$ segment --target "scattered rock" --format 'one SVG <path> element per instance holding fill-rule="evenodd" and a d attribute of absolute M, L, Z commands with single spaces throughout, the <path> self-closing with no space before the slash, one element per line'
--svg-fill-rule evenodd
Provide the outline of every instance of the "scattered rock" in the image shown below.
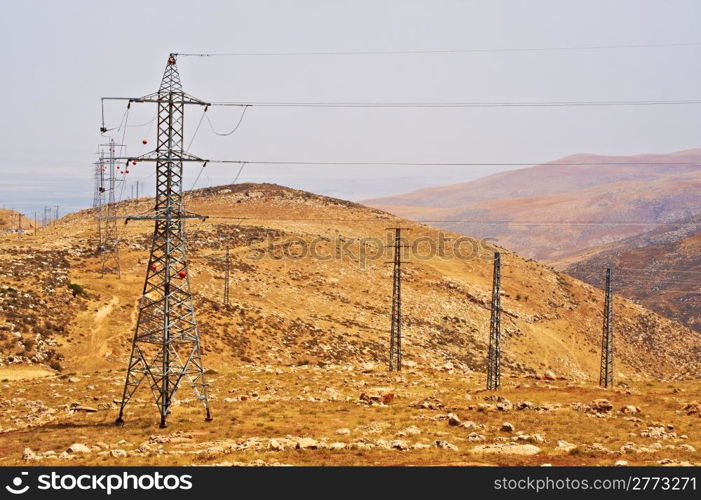
<path fill-rule="evenodd" d="M 430 397 L 419 401 L 411 402 L 408 407 L 424 409 L 439 410 L 445 408 L 445 404 L 436 398 L 434 397 Z"/>
<path fill-rule="evenodd" d="M 486 439 L 484 435 L 479 434 L 475 432 L 471 432 L 467 437 L 468 441 L 471 442 L 482 442 Z"/>
<path fill-rule="evenodd" d="M 610 412 L 613 408 L 612 404 L 609 400 L 601 398 L 602 399 L 595 399 L 589 403 L 590 412 L 601 413 L 606 413 Z"/>
<path fill-rule="evenodd" d="M 395 394 L 393 393 L 385 393 L 387 394 L 383 394 L 381 398 L 381 402 L 386 405 L 389 405 L 395 398 Z"/>
<path fill-rule="evenodd" d="M 421 431 L 418 427 L 414 426 L 409 426 L 404 429 L 400 430 L 397 434 L 399 436 L 417 435 L 421 434 Z"/>
<path fill-rule="evenodd" d="M 314 439 L 306 437 L 302 437 L 297 440 L 296 449 L 319 449 L 319 442 Z"/>
<path fill-rule="evenodd" d="M 127 452 L 125 450 L 121 449 L 114 449 L 110 451 L 111 456 L 115 458 L 123 458 L 128 456 Z"/>
<path fill-rule="evenodd" d="M 559 450 L 566 452 L 569 452 L 577 448 L 577 446 L 564 440 L 558 440 L 556 448 Z"/>
<path fill-rule="evenodd" d="M 437 440 L 434 442 L 434 446 L 441 449 L 446 449 L 454 451 L 458 451 L 459 450 L 457 446 L 450 443 L 444 440 Z"/>
<path fill-rule="evenodd" d="M 78 405 L 76 406 L 71 406 L 70 411 L 72 412 L 76 412 L 93 413 L 99 411 L 95 408 L 86 406 Z"/>
<path fill-rule="evenodd" d="M 513 432 L 514 430 L 514 425 L 508 422 L 503 422 L 501 425 L 500 430 L 503 432 Z"/>
<path fill-rule="evenodd" d="M 543 375 L 543 379 L 553 381 L 557 378 L 555 374 L 552 370 L 546 370 Z"/>
<path fill-rule="evenodd" d="M 640 436 L 649 438 L 658 439 L 670 439 L 678 437 L 675 432 L 669 432 L 662 426 L 649 426 L 648 428 L 640 432 Z"/>
<path fill-rule="evenodd" d="M 697 401 L 694 401 L 684 406 L 683 408 L 687 413 L 687 415 L 697 415 L 701 416 L 701 402 Z"/>
<path fill-rule="evenodd" d="M 335 433 L 338 435 L 347 435 L 351 433 L 350 429 L 346 428 L 338 428 Z"/>
<path fill-rule="evenodd" d="M 39 458 L 35 452 L 31 449 L 27 447 L 27 448 L 24 449 L 22 458 L 26 461 L 36 460 Z"/>
<path fill-rule="evenodd" d="M 628 466 L 629 462 L 625 460 L 618 460 L 613 464 L 616 466 Z"/>
<path fill-rule="evenodd" d="M 640 413 L 640 408 L 633 405 L 628 405 L 624 406 L 619 410 L 621 414 L 634 415 Z"/>
<path fill-rule="evenodd" d="M 462 424 L 462 426 L 467 430 L 475 430 L 479 429 L 479 426 L 473 421 L 467 421 Z"/>
<path fill-rule="evenodd" d="M 449 413 L 448 416 L 448 424 L 451 426 L 459 426 L 461 425 L 461 421 L 459 417 L 455 414 L 453 413 Z"/>
<path fill-rule="evenodd" d="M 405 451 L 409 449 L 409 446 L 406 441 L 402 440 L 394 440 L 389 443 L 389 448 L 401 451 Z"/>
<path fill-rule="evenodd" d="M 540 453 L 541 449 L 535 445 L 529 444 L 503 443 L 496 444 L 480 445 L 471 448 L 473 453 L 497 454 L 506 455 L 534 455 Z"/>
<path fill-rule="evenodd" d="M 72 454 L 78 454 L 91 453 L 92 450 L 89 447 L 82 443 L 73 443 L 66 451 L 67 453 Z"/>

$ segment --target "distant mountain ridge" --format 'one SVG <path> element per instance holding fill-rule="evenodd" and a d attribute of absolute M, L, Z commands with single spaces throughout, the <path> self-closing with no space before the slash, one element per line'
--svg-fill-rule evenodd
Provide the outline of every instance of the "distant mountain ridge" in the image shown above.
<path fill-rule="evenodd" d="M 614 289 L 616 293 L 633 300 L 665 316 L 680 322 L 696 330 L 701 331 L 701 228 L 701 214 L 692 218 L 679 221 L 678 225 L 667 225 L 639 235 L 622 240 L 566 268 L 566 273 L 600 287 L 602 280 L 602 269 L 612 266 L 614 274 Z"/>
<path fill-rule="evenodd" d="M 561 268 L 570 264 L 573 257 L 629 237 L 647 232 L 661 224 L 693 216 L 701 210 L 701 149 L 692 149 L 670 154 L 649 154 L 629 156 L 610 156 L 578 154 L 533 167 L 499 173 L 469 182 L 440 187 L 423 189 L 405 194 L 369 200 L 364 203 L 410 219 L 430 221 L 431 225 L 473 236 L 495 238 L 500 245 L 530 257 L 547 261 Z"/>

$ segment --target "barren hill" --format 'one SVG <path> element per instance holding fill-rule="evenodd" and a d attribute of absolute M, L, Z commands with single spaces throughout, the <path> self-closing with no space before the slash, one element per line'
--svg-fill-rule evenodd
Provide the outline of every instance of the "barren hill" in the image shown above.
<path fill-rule="evenodd" d="M 19 212 L 12 210 L 0 208 L 0 233 L 3 233 L 11 231 L 24 230 L 29 230 L 34 228 L 34 222 Z"/>
<path fill-rule="evenodd" d="M 603 248 L 568 267 L 566 272 L 585 281 L 601 286 L 602 268 L 613 266 L 615 291 L 623 296 L 630 298 L 659 313 L 701 332 L 701 291 L 698 278 L 701 274 L 701 216 L 696 216 L 636 236 L 625 239 Z"/>
<path fill-rule="evenodd" d="M 413 246 L 404 277 L 404 357 L 409 363 L 433 369 L 448 364 L 467 370 L 483 370 L 487 345 L 493 247 L 468 239 L 462 241 L 458 257 L 450 245 L 439 255 L 431 255 L 430 246 L 439 240 L 438 231 L 368 207 L 273 185 L 246 184 L 198 190 L 187 195 L 188 210 L 211 216 L 206 222 L 188 222 L 190 273 L 205 350 L 205 364 L 214 369 L 234 365 L 359 364 L 372 361 L 384 363 L 387 358 L 391 272 L 387 250 L 387 226 L 409 226 L 408 243 Z M 122 279 L 112 275 L 100 276 L 92 212 L 85 211 L 67 216 L 35 235 L 6 235 L 0 239 L 0 338 L 3 364 L 33 363 L 65 370 L 124 369 L 145 271 L 151 224 L 135 222 L 121 226 Z M 503 302 L 504 372 L 527 374 L 551 369 L 565 376 L 590 380 L 598 376 L 602 297 L 599 289 L 504 250 Z M 699 374 L 701 335 L 617 296 L 615 303 L 616 372 L 627 378 L 673 378 Z M 222 306 L 224 248 L 232 248 L 232 306 Z M 153 203 L 149 198 L 119 204 L 120 214 L 145 213 Z"/>
<path fill-rule="evenodd" d="M 476 237 L 495 238 L 500 245 L 527 256 L 564 267 L 573 255 L 654 229 L 657 224 L 695 215 L 701 206 L 701 148 L 670 154 L 623 156 L 575 155 L 534 167 L 500 173 L 466 183 L 420 190 L 412 193 L 367 201 L 371 205 L 414 220 L 428 220 L 433 225 Z"/>

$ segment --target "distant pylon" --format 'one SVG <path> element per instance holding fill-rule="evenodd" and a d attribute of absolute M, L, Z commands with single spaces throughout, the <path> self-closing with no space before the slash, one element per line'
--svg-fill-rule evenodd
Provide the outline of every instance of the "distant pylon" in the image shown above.
<path fill-rule="evenodd" d="M 130 101 L 156 103 L 158 112 L 158 132 L 156 149 L 131 161 L 154 161 L 156 165 L 156 196 L 153 214 L 131 217 L 126 220 L 153 220 L 155 224 L 145 282 L 139 306 L 139 311 L 117 424 L 124 424 L 124 409 L 144 379 L 148 381 L 160 414 L 160 428 L 165 427 L 178 388 L 183 378 L 188 379 L 198 400 L 204 405 L 207 421 L 212 420 L 201 352 L 200 341 L 190 286 L 184 228 L 184 220 L 188 218 L 206 219 L 185 211 L 183 205 L 182 182 L 184 161 L 204 161 L 184 151 L 184 109 L 186 104 L 208 105 L 183 92 L 174 54 L 170 54 L 159 90 L 152 94 Z"/>
<path fill-rule="evenodd" d="M 101 274 L 103 275 L 109 272 L 115 273 L 121 279 L 121 271 L 119 251 L 119 236 L 117 226 L 116 199 L 116 186 L 118 182 L 124 182 L 123 179 L 118 179 L 116 173 L 116 147 L 120 146 L 112 138 L 109 143 L 101 145 L 100 161 L 102 165 L 102 185 L 104 190 L 103 199 L 104 207 L 100 210 L 101 222 L 101 245 L 99 249 L 101 256 Z M 108 153 L 105 155 L 105 148 Z"/>
<path fill-rule="evenodd" d="M 224 305 L 226 306 L 230 305 L 230 259 L 229 248 L 227 245 L 225 253 L 225 267 L 224 290 Z"/>
<path fill-rule="evenodd" d="M 401 267 L 402 262 L 401 257 L 402 254 L 401 249 L 408 246 L 402 243 L 401 233 L 402 229 L 409 229 L 400 227 L 387 228 L 394 231 L 394 241 L 393 245 L 387 245 L 394 248 L 393 263 L 393 287 L 390 336 L 389 362 L 388 367 L 389 371 L 401 371 L 402 363 L 402 336 L 401 332 L 402 326 Z"/>
<path fill-rule="evenodd" d="M 105 200 L 105 171 L 104 152 L 100 151 L 99 154 L 98 161 L 94 165 L 94 190 L 93 209 L 96 221 L 97 237 L 97 252 L 101 254 L 104 249 L 104 233 L 103 229 L 104 219 L 102 212 L 104 208 Z"/>
<path fill-rule="evenodd" d="M 497 390 L 500 386 L 500 315 L 501 310 L 500 301 L 500 252 L 495 252 L 494 256 L 493 279 L 489 343 L 487 366 L 487 390 Z"/>
<path fill-rule="evenodd" d="M 612 320 L 612 306 L 613 304 L 611 292 L 611 285 L 612 275 L 611 268 L 607 268 L 606 274 L 603 329 L 602 336 L 602 343 L 600 369 L 600 376 L 599 383 L 601 387 L 608 388 L 612 386 L 613 382 L 613 343 Z"/>

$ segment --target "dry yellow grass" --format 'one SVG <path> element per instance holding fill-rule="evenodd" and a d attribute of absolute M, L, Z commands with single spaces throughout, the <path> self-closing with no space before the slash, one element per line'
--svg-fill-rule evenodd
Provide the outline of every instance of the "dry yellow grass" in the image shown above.
<path fill-rule="evenodd" d="M 622 459 L 633 465 L 650 465 L 662 462 L 699 464 L 697 453 L 689 450 L 701 447 L 698 415 L 687 415 L 682 406 L 701 397 L 697 382 L 644 383 L 608 391 L 563 380 L 551 381 L 505 377 L 502 390 L 495 394 L 482 390 L 482 375 L 407 368 L 400 374 L 388 374 L 381 365 L 368 372 L 343 366 L 321 368 L 316 366 L 282 367 L 241 366 L 234 371 L 210 376 L 215 421 L 204 423 L 202 406 L 192 398 L 188 386 L 180 387 L 181 404 L 174 406 L 167 429 L 158 429 L 158 415 L 145 386 L 128 407 L 125 427 L 115 427 L 116 409 L 111 401 L 119 398 L 123 374 L 116 371 L 102 371 L 58 377 L 3 382 L 3 410 L 0 419 L 0 465 L 66 465 L 160 465 L 252 463 L 307 465 L 469 465 L 611 465 Z M 476 453 L 475 446 L 509 442 L 520 433 L 529 436 L 540 434 L 544 442 L 518 441 L 541 449 L 534 455 L 520 455 L 518 446 L 501 454 Z M 51 449 L 59 455 L 77 442 L 94 449 L 89 453 L 27 461 L 23 459 L 25 447 L 40 455 Z M 614 408 L 599 418 L 572 408 L 570 403 L 586 403 L 599 398 L 609 399 Z M 269 439 L 311 438 L 321 443 L 317 449 L 297 449 L 294 444 L 281 451 L 270 450 Z M 516 404 L 526 401 L 551 409 L 480 409 L 479 404 L 495 404 L 491 397 L 497 394 Z M 389 404 L 369 405 L 359 399 L 361 393 L 396 396 Z M 663 426 L 667 438 L 649 438 L 639 435 L 650 426 Z M 473 421 L 477 429 L 448 424 L 447 413 L 455 413 L 463 423 Z M 383 440 L 391 445 L 394 440 L 404 441 L 409 450 L 382 449 Z M 70 412 L 71 404 L 101 408 L 94 413 Z M 415 403 L 425 400 L 442 402 L 443 408 L 419 408 Z M 621 447 L 630 442 L 648 451 L 622 453 Z M 638 406 L 641 413 L 631 416 L 618 411 L 626 405 Z M 468 436 L 472 431 L 484 436 L 485 442 L 470 442 Z M 457 450 L 435 447 L 437 439 L 457 446 Z M 503 422 L 512 423 L 514 432 L 500 431 Z M 573 449 L 557 447 L 560 440 L 576 445 Z M 112 450 L 126 450 L 127 457 L 113 457 Z M 421 432 L 414 434 L 402 431 L 413 425 Z M 352 443 L 376 444 L 368 450 Z M 413 450 L 415 443 L 428 445 Z M 344 427 L 349 433 L 337 434 Z"/>

